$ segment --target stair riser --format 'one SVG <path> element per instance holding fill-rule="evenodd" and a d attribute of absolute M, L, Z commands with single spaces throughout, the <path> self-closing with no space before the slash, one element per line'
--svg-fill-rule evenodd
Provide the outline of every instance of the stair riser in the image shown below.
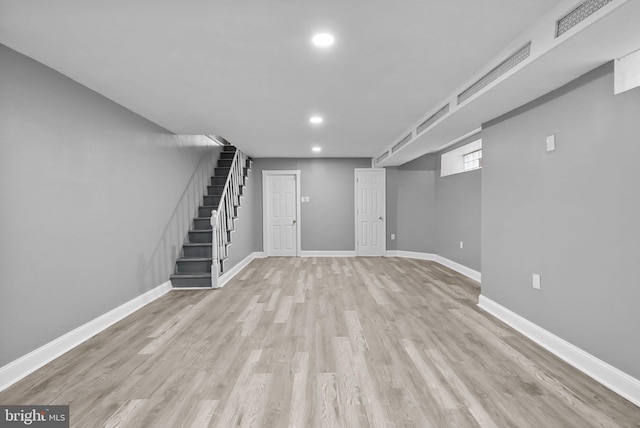
<path fill-rule="evenodd" d="M 189 234 L 189 242 L 192 243 L 211 243 L 212 241 L 212 232 L 210 231 L 190 231 Z"/>
<path fill-rule="evenodd" d="M 211 178 L 211 184 L 214 185 L 223 185 L 225 184 L 227 180 L 227 176 L 218 176 L 218 175 Z"/>
<path fill-rule="evenodd" d="M 224 146 L 223 148 L 223 152 L 231 153 L 235 153 L 236 149 L 236 147 L 234 146 Z"/>
<path fill-rule="evenodd" d="M 192 274 L 203 273 L 211 273 L 211 262 L 207 261 L 184 261 L 178 260 L 176 264 L 176 273 Z"/>
<path fill-rule="evenodd" d="M 207 195 L 210 196 L 219 196 L 221 195 L 223 191 L 223 185 L 215 186 L 211 185 L 213 186 L 207 186 Z"/>
<path fill-rule="evenodd" d="M 236 152 L 221 152 L 219 160 L 233 160 L 235 153 Z"/>
<path fill-rule="evenodd" d="M 183 257 L 212 257 L 212 249 L 211 245 L 207 246 L 200 246 L 196 247 L 188 246 L 183 247 Z"/>
<path fill-rule="evenodd" d="M 232 163 L 232 159 L 219 159 L 217 164 L 218 168 L 230 168 L 233 162 Z"/>
<path fill-rule="evenodd" d="M 198 212 L 198 216 L 201 217 L 211 217 L 211 214 L 214 208 L 210 207 L 199 207 Z"/>
<path fill-rule="evenodd" d="M 220 196 L 213 196 L 205 195 L 203 201 L 203 205 L 210 206 L 218 206 L 220 202 Z"/>
<path fill-rule="evenodd" d="M 184 287 L 184 288 L 188 287 L 211 288 L 211 278 L 175 278 L 171 280 L 173 287 L 179 288 Z"/>
<path fill-rule="evenodd" d="M 214 169 L 214 175 L 217 176 L 222 176 L 226 177 L 229 175 L 230 169 L 231 168 L 221 168 L 219 167 Z"/>
<path fill-rule="evenodd" d="M 208 231 L 212 229 L 210 222 L 210 218 L 205 218 L 201 219 L 194 219 L 193 228 L 193 230 Z"/>

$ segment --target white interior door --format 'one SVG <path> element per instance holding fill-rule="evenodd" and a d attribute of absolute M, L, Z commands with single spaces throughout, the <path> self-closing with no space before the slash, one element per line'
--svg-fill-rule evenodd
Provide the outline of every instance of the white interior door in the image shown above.
<path fill-rule="evenodd" d="M 281 173 L 277 171 L 264 171 L 263 176 L 264 215 L 265 241 L 264 245 L 267 256 L 296 256 L 298 252 L 299 232 L 299 210 L 298 179 L 299 173 Z"/>
<path fill-rule="evenodd" d="M 385 194 L 385 169 L 355 169 L 355 178 L 356 218 L 356 252 L 358 256 L 383 256 L 386 249 Z"/>

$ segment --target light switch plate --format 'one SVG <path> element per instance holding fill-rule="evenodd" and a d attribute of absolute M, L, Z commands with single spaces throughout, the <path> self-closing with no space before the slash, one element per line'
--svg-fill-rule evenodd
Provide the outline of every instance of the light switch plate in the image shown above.
<path fill-rule="evenodd" d="M 541 289 L 541 278 L 539 274 L 533 274 L 533 288 L 538 290 Z"/>
<path fill-rule="evenodd" d="M 547 136 L 546 140 L 547 150 L 548 152 L 556 150 L 555 149 L 555 134 L 550 134 L 552 135 Z"/>

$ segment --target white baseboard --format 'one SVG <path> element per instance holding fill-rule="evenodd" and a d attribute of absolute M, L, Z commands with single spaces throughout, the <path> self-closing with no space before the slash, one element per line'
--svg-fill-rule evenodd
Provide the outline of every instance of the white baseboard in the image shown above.
<path fill-rule="evenodd" d="M 605 386 L 640 407 L 640 381 L 557 336 L 484 296 L 480 295 L 478 306 L 490 314 L 501 320 L 530 339 Z"/>
<path fill-rule="evenodd" d="M 356 257 L 356 251 L 300 251 L 300 257 Z"/>
<path fill-rule="evenodd" d="M 435 257 L 440 257 L 436 254 L 416 252 L 405 251 L 401 250 L 389 250 L 385 252 L 385 257 L 393 257 L 410 258 L 431 261 L 435 261 Z"/>
<path fill-rule="evenodd" d="M 0 391 L 2 391 L 38 369 L 99 333 L 170 291 L 172 287 L 169 280 L 161 285 L 131 300 L 79 327 L 67 333 L 12 362 L 0 368 Z"/>
<path fill-rule="evenodd" d="M 241 271 L 252 261 L 257 258 L 264 258 L 265 256 L 263 252 L 253 252 L 240 262 L 234 266 L 227 272 L 220 276 L 218 283 L 218 288 L 222 287 Z"/>
<path fill-rule="evenodd" d="M 481 273 L 437 254 L 414 252 L 398 250 L 388 251 L 385 254 L 386 257 L 397 257 L 410 258 L 422 260 L 433 261 L 445 266 L 474 280 L 480 283 L 481 281 Z"/>

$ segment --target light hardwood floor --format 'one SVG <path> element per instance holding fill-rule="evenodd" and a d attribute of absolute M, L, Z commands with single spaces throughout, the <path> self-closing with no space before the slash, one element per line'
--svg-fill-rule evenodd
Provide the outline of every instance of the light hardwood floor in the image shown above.
<path fill-rule="evenodd" d="M 51 363 L 0 394 L 0 404 L 69 404 L 73 427 L 310 427 L 640 427 L 640 409 L 571 367 L 505 325 L 476 308 L 479 284 L 433 262 L 391 258 L 275 258 L 255 260 L 222 289 L 211 291 L 173 291 Z"/>

